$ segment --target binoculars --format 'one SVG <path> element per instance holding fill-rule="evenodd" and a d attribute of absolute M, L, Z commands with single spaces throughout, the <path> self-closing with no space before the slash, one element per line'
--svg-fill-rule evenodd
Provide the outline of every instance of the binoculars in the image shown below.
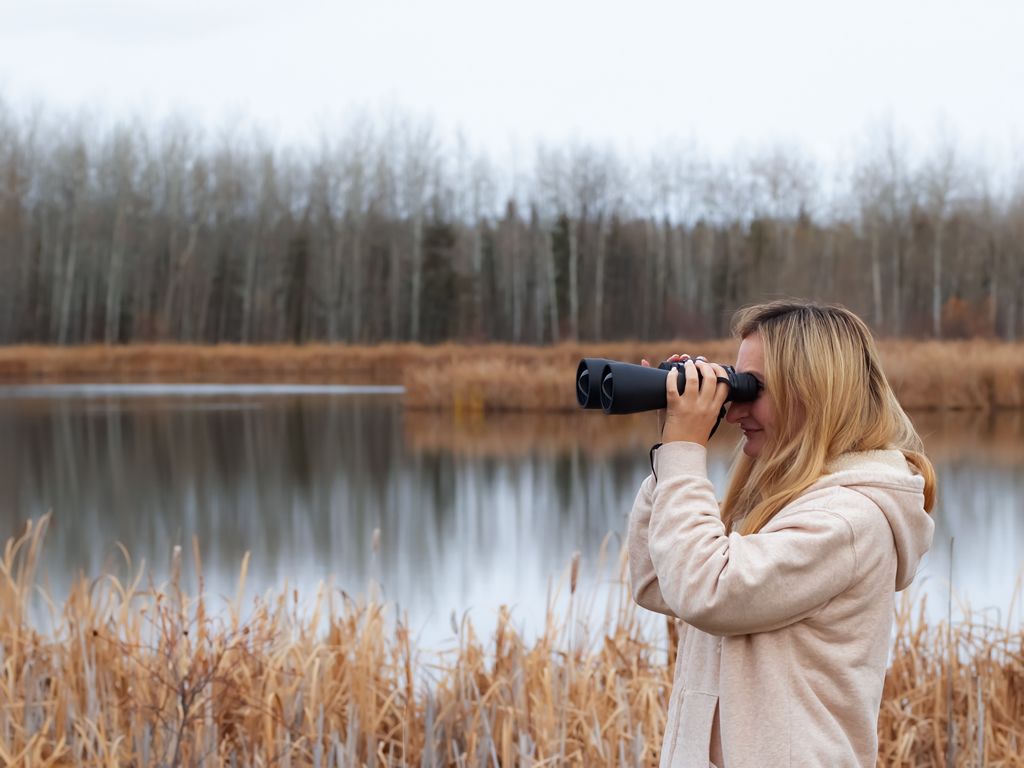
<path fill-rule="evenodd" d="M 676 367 L 679 371 L 677 382 L 679 394 L 684 393 L 686 382 L 683 372 L 683 361 L 663 362 L 656 368 L 600 358 L 584 358 L 579 363 L 576 376 L 576 394 L 579 405 L 586 409 L 602 408 L 606 414 L 626 414 L 666 408 L 666 379 L 669 370 Z M 717 379 L 729 385 L 729 392 L 725 402 L 750 402 L 757 398 L 761 385 L 753 374 L 736 372 L 732 366 L 723 366 L 728 375 Z M 698 381 L 704 380 L 698 368 Z"/>

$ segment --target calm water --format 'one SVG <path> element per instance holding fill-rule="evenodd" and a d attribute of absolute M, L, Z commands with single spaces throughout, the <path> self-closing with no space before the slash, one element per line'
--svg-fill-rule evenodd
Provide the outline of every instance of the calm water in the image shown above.
<path fill-rule="evenodd" d="M 590 413 L 477 420 L 405 412 L 395 394 L 330 390 L 239 392 L 228 389 L 190 391 L 0 391 L 0 535 L 15 536 L 26 518 L 54 512 L 42 560 L 51 593 L 60 598 L 76 574 L 126 573 L 118 541 L 159 580 L 165 579 L 173 545 L 190 552 L 193 535 L 200 543 L 208 595 L 234 595 L 243 554 L 250 550 L 249 592 L 298 587 L 300 594 L 311 594 L 321 579 L 354 595 L 365 595 L 372 581 L 403 608 L 424 640 L 442 640 L 451 634 L 451 614 L 469 610 L 475 624 L 486 632 L 501 604 L 510 604 L 523 629 L 531 633 L 543 617 L 550 586 L 563 576 L 574 551 L 583 553 L 583 587 L 608 594 L 611 571 L 597 572 L 598 556 L 607 534 L 624 535 L 626 515 L 647 467 L 647 448 L 653 440 L 652 414 L 622 418 Z M 1006 611 L 1014 601 L 1014 583 L 1024 564 L 1024 421 L 1020 413 L 916 417 L 940 476 L 936 542 L 918 579 L 935 618 L 945 614 L 951 537 L 955 537 L 953 583 L 973 608 Z M 721 493 L 735 434 L 726 432 L 713 441 L 712 475 Z M 617 555 L 619 537 L 609 547 Z"/>

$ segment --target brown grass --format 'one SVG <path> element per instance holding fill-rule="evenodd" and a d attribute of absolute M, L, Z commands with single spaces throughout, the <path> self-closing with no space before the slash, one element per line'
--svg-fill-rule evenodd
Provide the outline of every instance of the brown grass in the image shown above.
<path fill-rule="evenodd" d="M 95 345 L 71 347 L 41 346 L 0 346 L 0 380 L 11 383 L 125 381 L 194 382 L 249 382 L 256 380 L 296 383 L 396 383 L 407 364 L 421 362 L 429 357 L 428 348 L 421 345 L 387 344 L 376 346 L 320 345 L 194 345 L 155 344 L 114 346 Z"/>
<path fill-rule="evenodd" d="M 311 608 L 299 608 L 299 595 L 286 592 L 257 601 L 244 617 L 241 598 L 248 562 L 241 569 L 238 596 L 222 610 L 210 610 L 205 598 L 185 595 L 180 588 L 182 557 L 177 550 L 168 584 L 142 586 L 142 571 L 127 584 L 108 576 L 76 583 L 62 607 L 51 603 L 35 582 L 46 517 L 7 543 L 0 565 L 0 763 L 32 766 L 237 765 L 655 766 L 672 682 L 666 638 L 675 635 L 645 627 L 625 589 L 614 590 L 603 626 L 589 630 L 580 618 L 600 612 L 580 594 L 571 594 L 565 620 L 550 609 L 541 635 L 527 642 L 515 629 L 507 609 L 501 612 L 494 634 L 486 641 L 476 636 L 468 619 L 453 628 L 457 638 L 450 648 L 432 652 L 415 646 L 404 622 L 391 620 L 387 606 L 361 603 L 322 587 Z M 945 766 L 949 713 L 953 716 L 956 765 L 976 765 L 981 741 L 987 766 L 1021 765 L 1020 745 L 1024 743 L 1024 631 L 1008 620 L 1005 626 L 980 623 L 931 626 L 905 600 L 898 611 L 896 640 L 879 722 L 881 764 L 893 766 Z M 28 617 L 33 596 L 49 604 L 53 627 L 41 632 Z M 199 550 L 193 553 L 200 585 Z"/>
<path fill-rule="evenodd" d="M 657 362 L 674 352 L 702 353 L 715 360 L 733 362 L 737 345 L 734 340 L 676 342 L 620 342 L 601 344 L 564 344 L 542 347 L 518 345 L 394 344 L 363 346 L 317 344 L 302 346 L 212 346 L 160 345 L 60 347 L 0 347 L 0 380 L 11 383 L 100 381 L 237 382 L 265 381 L 298 383 L 405 384 L 405 402 L 410 408 L 451 410 L 458 412 L 575 410 L 573 379 L 579 358 L 594 355 L 638 363 L 641 356 Z M 915 409 L 1018 408 L 1024 406 L 1024 344 L 989 341 L 920 342 L 914 341 L 881 341 L 884 365 L 905 407 Z"/>

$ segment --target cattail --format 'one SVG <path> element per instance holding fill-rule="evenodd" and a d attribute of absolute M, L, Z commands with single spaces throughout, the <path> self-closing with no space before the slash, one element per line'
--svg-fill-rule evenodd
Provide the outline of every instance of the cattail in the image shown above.
<path fill-rule="evenodd" d="M 172 550 L 171 567 L 171 583 L 176 589 L 180 589 L 181 560 L 182 556 L 182 549 L 180 545 L 174 545 Z"/>

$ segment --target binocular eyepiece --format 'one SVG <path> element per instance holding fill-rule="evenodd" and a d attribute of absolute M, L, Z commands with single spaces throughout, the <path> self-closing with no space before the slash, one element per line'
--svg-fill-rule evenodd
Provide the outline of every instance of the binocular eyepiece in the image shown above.
<path fill-rule="evenodd" d="M 680 374 L 677 378 L 679 395 L 684 392 L 686 383 L 682 362 L 663 362 L 656 368 L 600 358 L 584 358 L 579 363 L 576 376 L 576 394 L 579 405 L 586 409 L 602 408 L 606 414 L 626 414 L 666 408 L 666 378 L 670 369 L 677 368 Z M 727 373 L 729 392 L 725 402 L 749 402 L 755 400 L 761 387 L 755 376 L 749 373 L 737 373 L 732 366 L 724 366 Z M 698 380 L 704 380 L 698 368 Z"/>

